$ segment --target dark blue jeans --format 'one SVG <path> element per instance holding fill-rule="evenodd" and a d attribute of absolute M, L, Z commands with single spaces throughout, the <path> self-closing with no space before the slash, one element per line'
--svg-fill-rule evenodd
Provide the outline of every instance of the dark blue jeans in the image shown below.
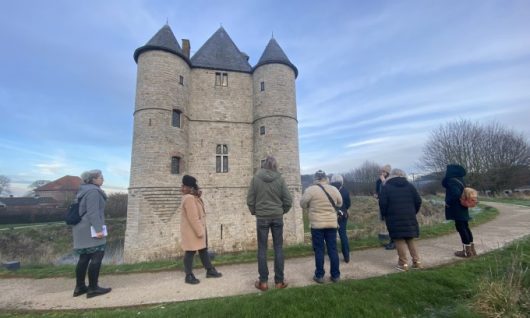
<path fill-rule="evenodd" d="M 260 282 L 267 282 L 269 273 L 267 262 L 267 248 L 269 229 L 271 230 L 274 249 L 274 264 L 275 278 L 274 276 L 275 283 L 279 283 L 284 282 L 284 266 L 283 243 L 283 217 L 272 219 L 256 219 L 257 228 L 258 250 L 258 269 Z"/>
<path fill-rule="evenodd" d="M 349 243 L 346 230 L 347 226 L 347 223 L 348 219 L 346 218 L 339 218 L 338 221 L 339 227 L 338 231 L 341 243 L 341 250 L 345 261 L 349 261 L 350 252 L 349 247 Z"/>
<path fill-rule="evenodd" d="M 330 261 L 330 271 L 331 277 L 335 279 L 340 277 L 339 263 L 339 259 L 338 255 L 336 242 L 337 236 L 337 229 L 333 228 L 327 228 L 325 229 L 311 229 L 312 241 L 313 248 L 315 253 L 315 275 L 317 278 L 321 278 L 325 275 L 324 264 L 324 244 L 325 242 L 327 251 Z"/>

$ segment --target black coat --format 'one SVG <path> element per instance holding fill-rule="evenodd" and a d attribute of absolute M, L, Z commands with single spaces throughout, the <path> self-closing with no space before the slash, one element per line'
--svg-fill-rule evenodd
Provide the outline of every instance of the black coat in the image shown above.
<path fill-rule="evenodd" d="M 464 221 L 468 221 L 470 218 L 468 208 L 461 205 L 460 202 L 460 198 L 463 192 L 465 185 L 463 178 L 466 174 L 466 170 L 462 166 L 454 164 L 449 164 L 447 168 L 445 177 L 442 181 L 442 186 L 446 189 L 445 200 L 445 215 L 447 220 Z"/>
<path fill-rule="evenodd" d="M 379 204 L 381 212 L 385 220 L 391 239 L 413 238 L 419 236 L 419 227 L 416 216 L 420 209 L 422 200 L 414 186 L 408 182 L 406 178 L 402 177 L 392 177 L 387 180 L 382 188 L 379 198 Z"/>

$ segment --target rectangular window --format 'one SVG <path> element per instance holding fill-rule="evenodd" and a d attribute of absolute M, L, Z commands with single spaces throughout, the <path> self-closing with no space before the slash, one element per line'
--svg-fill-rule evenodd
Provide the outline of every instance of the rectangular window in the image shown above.
<path fill-rule="evenodd" d="M 216 172 L 219 173 L 227 173 L 228 171 L 228 146 L 224 144 L 218 144 L 216 148 Z"/>
<path fill-rule="evenodd" d="M 175 127 L 181 128 L 181 112 L 178 110 L 173 110 L 172 115 L 172 126 Z"/>
<path fill-rule="evenodd" d="M 180 75 L 179 78 L 179 84 L 182 85 L 184 84 L 184 77 Z"/>
<path fill-rule="evenodd" d="M 216 72 L 215 75 L 215 86 L 228 86 L 228 74 L 226 73 Z"/>
<path fill-rule="evenodd" d="M 267 160 L 263 159 L 260 161 L 260 167 L 263 168 L 265 164 L 265 161 Z"/>
<path fill-rule="evenodd" d="M 265 133 L 265 126 L 260 126 L 260 135 L 264 135 Z"/>
<path fill-rule="evenodd" d="M 180 172 L 180 158 L 178 157 L 172 157 L 171 160 L 171 173 L 174 174 L 179 174 Z"/>
<path fill-rule="evenodd" d="M 265 84 L 266 83 L 262 82 L 261 81 L 260 86 L 261 91 L 264 91 L 265 89 Z"/>

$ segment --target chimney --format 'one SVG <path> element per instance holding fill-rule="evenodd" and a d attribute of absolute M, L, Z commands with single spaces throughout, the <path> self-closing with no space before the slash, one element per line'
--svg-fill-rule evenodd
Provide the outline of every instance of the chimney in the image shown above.
<path fill-rule="evenodd" d="M 190 57 L 190 41 L 187 39 L 182 39 L 182 49 L 185 56 L 189 59 Z"/>

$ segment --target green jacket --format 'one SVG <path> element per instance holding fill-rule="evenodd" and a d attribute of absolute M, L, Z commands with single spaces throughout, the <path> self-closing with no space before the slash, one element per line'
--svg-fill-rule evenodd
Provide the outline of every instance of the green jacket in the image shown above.
<path fill-rule="evenodd" d="M 247 204 L 252 215 L 254 215 L 258 218 L 269 219 L 281 217 L 285 213 L 289 211 L 292 205 L 292 198 L 285 182 L 280 173 L 270 170 L 264 169 L 260 169 L 253 178 L 250 185 L 247 196 Z"/>

